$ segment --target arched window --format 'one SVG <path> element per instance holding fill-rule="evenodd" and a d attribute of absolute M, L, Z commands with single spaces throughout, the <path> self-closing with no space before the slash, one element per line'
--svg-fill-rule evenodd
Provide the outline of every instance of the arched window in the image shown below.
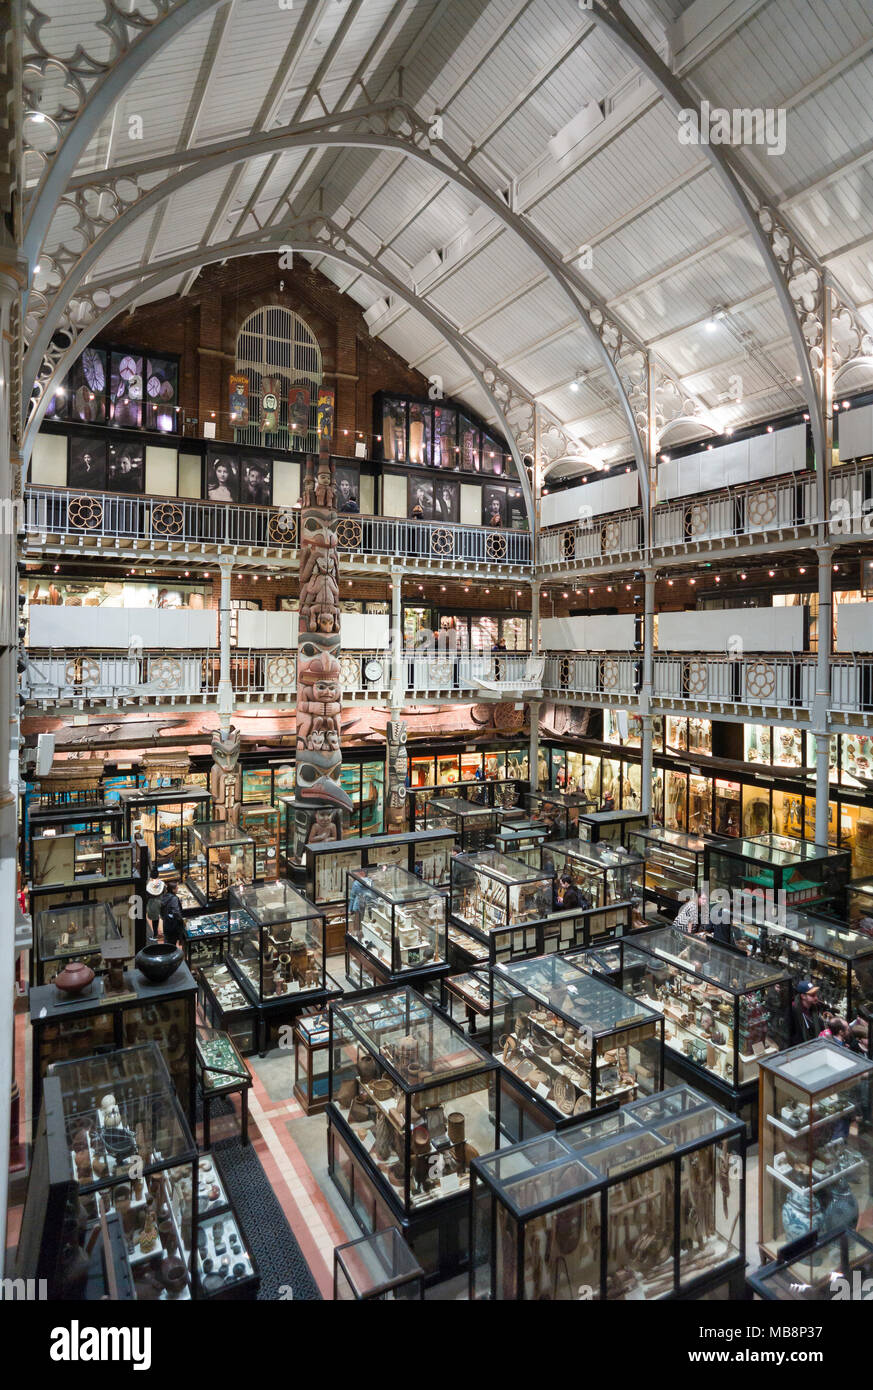
<path fill-rule="evenodd" d="M 265 306 L 252 313 L 243 324 L 238 335 L 236 350 L 236 371 L 249 377 L 250 424 L 234 431 L 237 443 L 271 445 L 278 448 L 317 451 L 316 405 L 318 388 L 322 379 L 322 357 L 315 335 L 303 319 L 292 310 L 277 306 Z M 278 433 L 262 434 L 259 429 L 263 380 L 269 376 L 277 380 L 280 406 Z M 295 431 L 289 440 L 288 417 L 289 389 L 297 384 L 310 389 L 309 429 L 305 432 Z"/>

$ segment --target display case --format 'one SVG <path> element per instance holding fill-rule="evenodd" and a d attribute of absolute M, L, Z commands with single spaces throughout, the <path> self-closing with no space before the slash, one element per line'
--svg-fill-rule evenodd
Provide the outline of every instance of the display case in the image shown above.
<path fill-rule="evenodd" d="M 495 850 L 484 850 L 475 854 L 455 854 L 451 864 L 451 912 L 456 922 L 487 943 L 493 931 L 537 921 L 552 913 L 552 874 L 501 854 Z"/>
<path fill-rule="evenodd" d="M 412 873 L 433 887 L 447 886 L 450 878 L 450 860 L 455 844 L 454 834 L 438 829 L 361 838 L 350 841 L 333 841 L 310 845 L 306 849 L 306 892 L 310 900 L 318 906 L 345 903 L 347 870 L 367 868 L 377 864 L 394 864 Z"/>
<path fill-rule="evenodd" d="M 49 806 L 40 805 L 27 811 L 27 858 L 25 867 L 30 876 L 34 871 L 34 841 L 66 836 L 70 834 L 93 838 L 102 843 L 118 841 L 123 835 L 124 817 L 120 806 L 92 800 Z M 50 848 L 44 846 L 42 855 L 50 855 Z M 84 865 L 79 864 L 79 871 L 84 872 Z M 92 859 L 92 865 L 96 865 L 96 859 Z"/>
<path fill-rule="evenodd" d="M 820 1004 L 827 1010 L 851 1021 L 860 1012 L 873 1010 L 873 938 L 852 930 L 834 919 L 802 912 L 788 912 L 774 920 L 755 920 L 752 913 L 732 917 L 730 927 L 732 943 L 753 958 L 787 969 L 795 980 L 807 978 L 820 988 Z"/>
<path fill-rule="evenodd" d="M 279 827 L 280 815 L 279 808 L 268 804 L 261 805 L 243 804 L 238 807 L 237 826 L 245 834 L 251 836 L 255 843 L 255 865 L 254 878 L 260 880 L 271 880 L 278 877 L 279 867 Z"/>
<path fill-rule="evenodd" d="M 424 1299 L 424 1272 L 395 1226 L 364 1236 L 334 1249 L 334 1282 L 333 1295 L 335 1301 L 419 1301 Z"/>
<path fill-rule="evenodd" d="M 629 834 L 647 828 L 649 821 L 649 815 L 635 810 L 616 810 L 594 811 L 579 815 L 577 836 L 592 843 L 605 842 L 617 842 L 627 846 Z"/>
<path fill-rule="evenodd" d="M 611 1114 L 498 1151 L 472 1163 L 472 1247 L 469 1298 L 478 1301 L 629 1301 L 693 1299 L 715 1293 L 725 1298 L 742 1296 L 745 1256 L 745 1163 L 742 1124 L 689 1087 L 679 1086 L 650 1099 L 640 1099 Z"/>
<path fill-rule="evenodd" d="M 186 882 L 197 901 L 204 907 L 226 902 L 230 887 L 253 884 L 255 876 L 255 842 L 252 836 L 243 833 L 227 821 L 199 823 L 188 827 L 188 869 Z"/>
<path fill-rule="evenodd" d="M 364 1230 L 370 1231 L 374 1217 L 387 1210 L 400 1226 L 428 1276 L 447 1277 L 467 1261 L 469 1165 L 474 1156 L 493 1150 L 499 1139 L 498 1063 L 408 987 L 375 994 L 359 1001 L 335 1004 L 331 1010 L 331 1065 L 328 1116 L 328 1156 L 330 1173 Z"/>
<path fill-rule="evenodd" d="M 873 1062 L 825 1038 L 817 1038 L 761 1062 L 759 1097 L 759 1183 L 760 1243 L 763 1254 L 773 1261 L 782 1245 L 813 1232 L 833 1236 L 845 1229 L 865 1229 L 870 1223 L 873 1205 L 871 1186 L 873 1151 Z"/>
<path fill-rule="evenodd" d="M 852 929 L 873 937 L 873 878 L 854 879 L 849 883 L 847 892 L 848 906 L 847 916 Z"/>
<path fill-rule="evenodd" d="M 294 1025 L 294 1048 L 295 1054 L 294 1095 L 306 1115 L 318 1114 L 325 1109 L 329 1098 L 330 1043 L 329 1028 L 329 1015 L 326 1011 L 298 1016 Z"/>
<path fill-rule="evenodd" d="M 561 1127 L 600 1108 L 613 1108 L 662 1089 L 664 1022 L 658 1011 L 643 1001 L 630 1002 L 625 994 L 561 956 L 550 955 L 491 966 L 490 1050 L 499 1057 L 508 1077 L 533 1099 L 550 1127 Z"/>
<path fill-rule="evenodd" d="M 786 970 L 743 957 L 728 948 L 670 927 L 640 933 L 621 942 L 623 988 L 636 1002 L 641 1001 L 663 1013 L 666 1027 L 665 1041 L 671 1065 L 697 1084 L 714 1086 L 729 1108 L 754 1097 L 760 1060 L 777 1053 L 788 1043 L 791 978 Z"/>
<path fill-rule="evenodd" d="M 147 791 L 134 788 L 120 788 L 118 794 L 119 803 L 124 814 L 125 838 L 141 837 L 146 843 L 153 871 L 161 876 L 185 877 L 188 867 L 188 828 L 195 823 L 208 822 L 212 814 L 213 800 L 210 792 L 204 787 L 193 785 Z"/>
<path fill-rule="evenodd" d="M 260 1039 L 260 1023 L 258 1010 L 245 994 L 222 957 L 213 964 L 197 966 L 197 981 L 198 1002 L 204 1018 L 217 1030 L 226 1032 L 242 1055 L 247 1056 L 258 1050 Z"/>
<path fill-rule="evenodd" d="M 430 887 L 415 875 L 395 865 L 377 864 L 370 868 L 348 871 L 346 895 L 347 938 L 370 957 L 389 976 L 408 974 L 435 967 L 447 967 L 447 943 L 446 938 L 448 899 L 444 892 Z"/>
<path fill-rule="evenodd" d="M 679 906 L 690 897 L 704 880 L 704 866 L 706 843 L 701 837 L 653 826 L 639 828 L 628 832 L 627 846 L 645 859 L 645 897 L 656 904 L 659 910 L 674 915 Z"/>
<path fill-rule="evenodd" d="M 69 999 L 52 984 L 31 988 L 29 998 L 32 1045 L 32 1114 L 38 1113 L 44 1078 L 50 1065 L 148 1041 L 157 1042 L 182 1106 L 193 1125 L 195 1092 L 194 1049 L 195 981 L 184 963 L 163 984 L 151 984 L 137 968 L 124 972 L 124 991 L 117 996 L 107 993 L 105 977 L 97 977 L 84 994 Z"/>
<path fill-rule="evenodd" d="M 643 885 L 645 862 L 639 855 L 619 844 L 606 842 L 589 843 L 580 838 L 561 841 L 551 841 L 542 849 L 542 868 L 558 877 L 565 873 L 569 874 L 583 908 L 605 907 L 615 903 L 628 902 L 640 913 L 643 905 Z"/>
<path fill-rule="evenodd" d="M 85 902 L 66 906 L 58 906 L 40 910 L 35 913 L 34 927 L 35 949 L 32 953 L 34 984 L 48 986 L 70 961 L 85 962 L 96 974 L 101 971 L 102 949 L 107 943 L 122 940 L 122 934 L 110 906 L 104 902 Z M 131 955 L 133 943 L 128 941 Z"/>
<path fill-rule="evenodd" d="M 496 852 L 538 869 L 541 863 L 540 851 L 548 836 L 546 828 L 531 822 L 503 822 L 493 838 Z"/>
<path fill-rule="evenodd" d="M 206 1025 L 198 1025 L 196 1029 L 196 1062 L 203 1106 L 204 1148 L 210 1148 L 211 1104 L 217 1099 L 239 1094 L 241 1099 L 241 1143 L 248 1144 L 248 1092 L 253 1085 L 251 1072 L 228 1034 Z"/>
<path fill-rule="evenodd" d="M 273 882 L 231 887 L 229 893 L 230 909 L 239 912 L 242 925 L 226 956 L 228 966 L 246 994 L 257 1004 L 296 996 L 302 1000 L 310 998 L 325 988 L 326 969 L 323 914 L 286 880 L 279 879 Z"/>
<path fill-rule="evenodd" d="M 529 792 L 526 799 L 530 820 L 543 826 L 549 839 L 563 840 L 577 836 L 580 815 L 594 811 L 597 803 L 583 794 L 554 790 L 546 792 Z"/>
<path fill-rule="evenodd" d="M 838 917 L 844 917 L 846 908 L 846 893 L 850 872 L 850 851 L 819 846 L 811 842 L 769 833 L 750 839 L 723 840 L 708 844 L 705 856 L 705 876 L 712 894 L 716 889 L 739 894 L 755 892 L 761 899 L 771 895 L 775 904 L 790 908 L 825 906 Z"/>
<path fill-rule="evenodd" d="M 87 827 L 59 832 L 48 828 L 30 839 L 30 873 L 33 886 L 41 889 L 95 882 L 104 879 L 109 882 L 132 877 L 134 870 L 135 848 L 132 842 L 114 840 L 108 837 L 110 822 L 106 820 Z"/>
<path fill-rule="evenodd" d="M 762 1299 L 776 1301 L 869 1301 L 873 1271 L 873 1246 L 855 1231 L 846 1229 L 835 1235 L 829 1235 L 817 1240 L 811 1235 L 783 1247 L 779 1258 L 747 1274 L 747 1283 L 752 1293 Z"/>
<path fill-rule="evenodd" d="M 459 796 L 433 797 L 428 803 L 425 815 L 424 825 L 427 830 L 441 830 L 451 832 L 459 849 L 464 853 L 487 848 L 492 842 L 497 830 L 498 812 L 486 806 L 480 806 Z"/>
<path fill-rule="evenodd" d="M 197 1242 L 198 1206 L 197 1147 L 156 1044 L 148 1043 L 106 1054 L 56 1063 L 45 1083 L 46 1139 L 50 1186 L 76 1181 L 69 1200 L 70 1214 L 60 1232 L 46 1232 L 46 1238 L 63 1242 L 66 1252 L 60 1297 L 82 1297 L 75 1285 L 88 1277 L 85 1253 L 104 1217 L 118 1213 L 137 1299 L 186 1300 L 192 1296 L 191 1258 Z"/>

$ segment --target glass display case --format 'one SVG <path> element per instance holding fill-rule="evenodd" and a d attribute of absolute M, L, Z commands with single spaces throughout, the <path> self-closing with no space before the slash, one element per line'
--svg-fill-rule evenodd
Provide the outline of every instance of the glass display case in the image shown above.
<path fill-rule="evenodd" d="M 26 871 L 30 874 L 33 869 L 33 842 L 37 839 L 44 840 L 70 834 L 97 837 L 104 843 L 114 842 L 122 838 L 124 817 L 120 808 L 107 802 L 84 799 L 47 806 L 34 801 L 28 805 L 26 821 L 27 845 Z M 84 798 L 91 793 L 82 793 Z"/>
<path fill-rule="evenodd" d="M 325 1109 L 329 1098 L 329 1078 L 330 1062 L 329 1039 L 329 1014 L 325 1012 L 300 1015 L 294 1022 L 294 1044 L 295 1056 L 294 1095 L 306 1115 L 318 1114 Z"/>
<path fill-rule="evenodd" d="M 329 1126 L 340 1126 L 343 1135 L 365 1159 L 372 1180 L 404 1218 L 460 1195 L 466 1209 L 471 1159 L 496 1147 L 499 1131 L 497 1062 L 407 986 L 356 1002 L 334 1004 L 331 1010 L 331 1054 Z"/>
<path fill-rule="evenodd" d="M 846 1228 L 838 1234 L 826 1236 L 822 1239 L 792 1242 L 782 1257 L 747 1274 L 747 1283 L 754 1294 L 763 1299 L 777 1301 L 869 1301 L 870 1280 L 873 1276 L 873 1246 L 855 1231 Z"/>
<path fill-rule="evenodd" d="M 594 812 L 597 803 L 581 793 L 554 790 L 547 792 L 530 792 L 526 798 L 531 821 L 542 825 L 545 829 L 549 839 L 563 840 L 577 836 L 580 814 Z"/>
<path fill-rule="evenodd" d="M 191 1263 L 197 1240 L 198 1204 L 197 1147 L 156 1044 L 148 1043 L 101 1055 L 56 1063 L 45 1082 L 49 1163 L 58 1163 L 62 1145 L 65 1161 L 64 1178 L 75 1176 L 75 1215 L 61 1239 L 68 1241 L 67 1279 L 72 1279 L 103 1216 L 117 1212 L 138 1299 L 185 1300 L 192 1296 Z M 66 1297 L 82 1296 L 68 1289 Z"/>
<path fill-rule="evenodd" d="M 261 880 L 270 880 L 278 877 L 279 831 L 280 808 L 267 804 L 256 805 L 244 804 L 239 807 L 237 825 L 244 834 L 251 836 L 255 843 L 255 878 Z"/>
<path fill-rule="evenodd" d="M 87 992 L 72 998 L 62 996 L 54 984 L 32 987 L 29 997 L 32 1042 L 32 1113 L 37 1115 L 44 1077 L 53 1064 L 148 1041 L 157 1042 L 182 1106 L 193 1123 L 195 1094 L 194 1023 L 197 986 L 188 968 L 182 963 L 166 982 L 151 984 L 137 968 L 123 972 L 123 988 L 117 995 L 107 992 L 106 976 L 95 979 Z"/>
<path fill-rule="evenodd" d="M 214 800 L 206 787 L 188 785 L 175 788 L 155 789 L 150 791 L 121 787 L 118 793 L 119 803 L 124 813 L 125 840 L 138 836 L 146 842 L 153 873 L 163 876 L 184 877 L 188 866 L 188 829 L 192 824 L 210 821 Z"/>
<path fill-rule="evenodd" d="M 246 1057 L 259 1049 L 260 1027 L 258 1009 L 243 992 L 236 978 L 232 974 L 222 957 L 211 964 L 199 966 L 196 971 L 198 1002 L 203 1015 L 212 1027 L 227 1033 L 241 1054 Z"/>
<path fill-rule="evenodd" d="M 848 901 L 848 910 L 847 914 L 850 925 L 854 930 L 873 937 L 873 878 L 854 879 L 849 883 L 847 895 Z"/>
<path fill-rule="evenodd" d="M 203 1105 L 203 1122 L 204 1126 L 203 1147 L 208 1149 L 210 1144 L 211 1101 L 239 1093 L 241 1099 L 241 1143 L 248 1144 L 248 1093 L 253 1083 L 251 1073 L 228 1033 L 198 1023 L 195 1042 L 197 1069 Z"/>
<path fill-rule="evenodd" d="M 717 889 L 740 894 L 777 895 L 775 901 L 789 908 L 830 904 L 830 910 L 842 917 L 846 907 L 846 892 L 850 871 L 850 853 L 816 845 L 811 842 L 773 834 L 748 839 L 727 840 L 708 844 L 705 857 L 705 877 L 710 886 L 710 893 Z"/>
<path fill-rule="evenodd" d="M 657 1010 L 641 1000 L 630 1002 L 625 994 L 562 957 L 551 955 L 491 966 L 492 991 L 490 1023 L 492 1052 L 499 1057 L 507 1074 L 538 1102 L 538 1107 L 554 1128 L 603 1107 L 613 1108 L 661 1089 L 663 1082 L 663 1052 L 664 1022 Z"/>
<path fill-rule="evenodd" d="M 759 1182 L 760 1246 L 769 1259 L 775 1259 L 780 1247 L 815 1230 L 820 1236 L 837 1234 L 844 1229 L 867 1228 L 871 1218 L 871 1161 L 873 1157 L 873 1062 L 822 1037 L 761 1061 L 759 1097 Z"/>
<path fill-rule="evenodd" d="M 717 1289 L 724 1298 L 742 1296 L 745 1259 L 745 1161 L 742 1124 L 689 1087 L 679 1086 L 584 1123 L 528 1140 L 473 1162 L 470 1299 L 480 1301 L 560 1300 L 631 1301 L 695 1298 Z"/>
<path fill-rule="evenodd" d="M 395 1226 L 391 1226 L 334 1249 L 334 1301 L 419 1301 L 424 1299 L 424 1272 Z"/>
<path fill-rule="evenodd" d="M 568 949 L 572 945 L 583 944 L 585 925 L 583 913 L 558 913 L 553 910 L 552 876 L 491 849 L 472 855 L 455 855 L 452 860 L 451 912 L 453 926 L 464 931 L 472 954 L 470 960 L 500 961 L 541 954 L 548 950 Z"/>
<path fill-rule="evenodd" d="M 542 850 L 542 868 L 559 877 L 565 873 L 569 874 L 581 908 L 603 907 L 620 902 L 631 902 L 638 910 L 642 909 L 645 862 L 639 855 L 619 844 L 607 842 L 590 843 L 580 839 L 549 842 Z"/>
<path fill-rule="evenodd" d="M 133 876 L 134 848 L 132 843 L 114 841 L 108 836 L 109 820 L 84 828 L 58 833 L 54 830 L 47 830 L 30 838 L 30 873 L 33 886 L 39 888 L 87 883 L 102 876 L 110 881 Z"/>
<path fill-rule="evenodd" d="M 859 1012 L 873 1010 L 873 939 L 831 918 L 800 912 L 788 912 L 774 920 L 755 920 L 751 915 L 733 916 L 730 927 L 733 944 L 755 958 L 789 971 L 795 980 L 807 978 L 819 987 L 821 1006 L 851 1022 Z"/>
<path fill-rule="evenodd" d="M 495 848 L 497 852 L 534 868 L 539 868 L 541 862 L 540 851 L 549 834 L 546 828 L 532 822 L 520 821 L 502 824 L 494 837 Z"/>
<path fill-rule="evenodd" d="M 230 887 L 253 883 L 255 876 L 255 842 L 252 836 L 245 834 L 228 822 L 206 822 L 188 826 L 188 870 L 187 883 L 198 902 L 205 907 L 227 900 Z"/>
<path fill-rule="evenodd" d="M 442 830 L 451 832 L 459 849 L 464 853 L 485 848 L 492 843 L 497 827 L 498 814 L 493 808 L 479 805 L 460 796 L 446 797 L 433 797 L 427 805 L 423 824 L 427 830 Z"/>
<path fill-rule="evenodd" d="M 447 930 L 448 898 L 442 891 L 430 887 L 415 875 L 395 865 L 378 864 L 366 869 L 350 870 L 347 875 L 346 906 L 348 939 L 370 957 L 378 967 L 392 976 L 447 965 Z"/>
<path fill-rule="evenodd" d="M 579 814 L 578 833 L 579 838 L 595 843 L 606 841 L 627 845 L 629 833 L 648 827 L 649 814 L 633 810 L 602 810 Z"/>
<path fill-rule="evenodd" d="M 306 892 L 311 901 L 320 906 L 345 902 L 347 871 L 384 863 L 393 863 L 415 874 L 424 882 L 434 887 L 448 886 L 450 875 L 450 861 L 455 843 L 454 835 L 440 829 L 358 838 L 353 843 L 334 841 L 306 846 Z"/>
<path fill-rule="evenodd" d="M 230 909 L 240 913 L 242 925 L 226 958 L 231 972 L 247 995 L 256 1003 L 307 995 L 324 989 L 326 968 L 323 914 L 286 880 L 279 879 L 272 882 L 232 887 L 229 892 Z"/>
<path fill-rule="evenodd" d="M 645 859 L 645 896 L 663 910 L 673 913 L 703 881 L 706 842 L 699 837 L 658 827 L 643 827 L 629 832 L 627 845 Z"/>
<path fill-rule="evenodd" d="M 34 984 L 48 986 L 70 961 L 85 962 L 96 974 L 101 970 L 102 948 L 106 943 L 121 940 L 121 932 L 109 904 L 105 902 L 85 902 L 66 906 L 59 905 L 35 912 L 35 949 L 33 953 Z"/>
<path fill-rule="evenodd" d="M 745 958 L 724 947 L 669 927 L 641 933 L 621 942 L 623 990 L 636 1000 L 662 1012 L 665 1022 L 665 1043 L 673 1061 L 685 1063 L 700 1082 L 709 1079 L 735 1091 L 757 1084 L 759 1062 L 766 1056 L 776 1054 L 786 1045 L 789 1035 L 790 975 L 783 969 Z"/>

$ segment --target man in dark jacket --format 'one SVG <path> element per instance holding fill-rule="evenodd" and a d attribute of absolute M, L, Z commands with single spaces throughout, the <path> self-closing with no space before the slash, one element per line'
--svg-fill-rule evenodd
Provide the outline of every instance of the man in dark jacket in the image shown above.
<path fill-rule="evenodd" d="M 176 880 L 170 880 L 166 883 L 164 893 L 161 899 L 160 914 L 163 927 L 163 935 L 165 943 L 175 945 L 183 945 L 184 937 L 184 929 L 182 905 L 176 891 L 178 885 Z"/>
<path fill-rule="evenodd" d="M 824 1026 L 819 996 L 819 988 L 808 979 L 801 979 L 795 986 L 795 997 L 791 1007 L 791 1044 L 794 1045 L 819 1036 Z"/>

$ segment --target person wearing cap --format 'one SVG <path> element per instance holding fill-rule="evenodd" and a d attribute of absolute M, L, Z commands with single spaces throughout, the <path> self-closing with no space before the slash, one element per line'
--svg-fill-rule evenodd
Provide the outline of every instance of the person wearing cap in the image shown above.
<path fill-rule="evenodd" d="M 157 928 L 161 918 L 161 899 L 164 889 L 163 879 L 156 877 L 149 880 L 146 885 L 147 898 L 145 909 L 145 915 L 151 939 L 157 939 Z"/>
<path fill-rule="evenodd" d="M 819 1036 L 824 1025 L 822 1017 L 818 986 L 808 979 L 800 979 L 795 986 L 795 997 L 792 1003 L 790 1012 L 791 1032 L 791 1046 Z"/>
<path fill-rule="evenodd" d="M 160 903 L 160 914 L 163 927 L 164 943 L 175 945 L 182 945 L 184 941 L 184 927 L 183 912 L 181 902 L 176 892 L 177 884 L 175 880 L 169 880 L 164 886 L 164 893 Z"/>

